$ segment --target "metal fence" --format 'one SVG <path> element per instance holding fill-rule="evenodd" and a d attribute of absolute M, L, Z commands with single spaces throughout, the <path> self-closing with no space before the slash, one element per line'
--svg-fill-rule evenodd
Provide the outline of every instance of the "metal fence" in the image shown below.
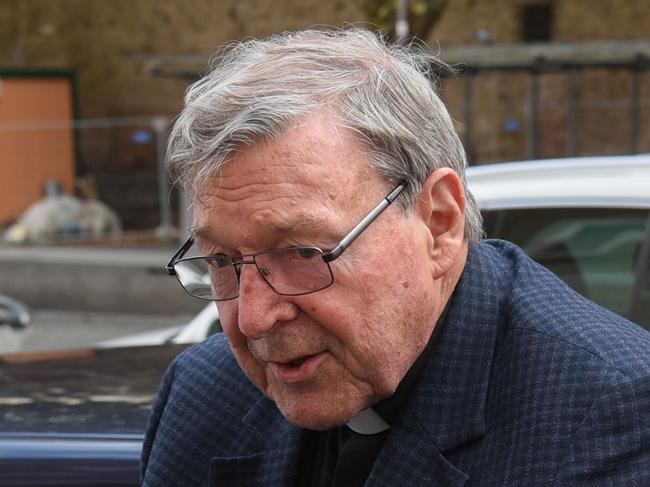
<path fill-rule="evenodd" d="M 44 196 L 44 181 L 35 181 L 30 169 L 34 164 L 46 166 L 52 162 L 48 159 L 56 147 L 49 151 L 40 151 L 37 161 L 28 161 L 35 156 L 29 148 L 47 144 L 53 140 L 69 138 L 73 147 L 72 168 L 78 183 L 93 186 L 91 193 L 117 212 L 121 219 L 125 230 L 152 230 L 162 236 L 174 233 L 179 224 L 179 193 L 171 188 L 163 163 L 169 119 L 165 117 L 122 117 L 109 118 L 0 123 L 0 145 L 21 143 L 26 146 L 21 153 L 25 156 L 25 161 L 7 161 L 0 153 L 0 165 L 14 164 L 15 168 L 11 173 L 11 180 L 2 182 L 8 189 L 19 181 L 36 187 L 33 200 Z M 75 189 L 67 187 L 67 191 L 72 193 Z"/>
<path fill-rule="evenodd" d="M 461 67 L 460 73 L 455 76 L 446 76 L 441 83 L 441 92 L 455 118 L 472 163 L 482 163 L 516 159 L 535 159 L 547 157 L 568 157 L 585 155 L 637 153 L 650 151 L 650 62 L 647 57 L 637 56 L 635 60 L 598 62 L 566 62 L 550 61 L 538 58 L 529 63 L 500 63 Z"/>

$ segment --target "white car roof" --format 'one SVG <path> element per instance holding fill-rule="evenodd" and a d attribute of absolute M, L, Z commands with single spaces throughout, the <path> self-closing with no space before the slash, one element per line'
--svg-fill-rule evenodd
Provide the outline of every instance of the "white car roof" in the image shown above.
<path fill-rule="evenodd" d="M 470 167 L 467 172 L 467 179 L 470 190 L 482 209 L 561 207 L 601 207 L 650 208 L 650 153 L 630 156 L 612 156 L 552 159 L 495 164 Z"/>

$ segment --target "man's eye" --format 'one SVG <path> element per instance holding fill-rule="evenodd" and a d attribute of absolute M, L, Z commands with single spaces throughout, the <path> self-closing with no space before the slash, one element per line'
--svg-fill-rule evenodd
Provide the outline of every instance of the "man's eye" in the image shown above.
<path fill-rule="evenodd" d="M 318 254 L 318 251 L 314 249 L 308 248 L 302 248 L 304 249 L 299 249 L 298 252 L 300 256 L 306 259 L 309 259 L 313 257 Z"/>
<path fill-rule="evenodd" d="M 213 265 L 217 267 L 223 268 L 224 267 L 231 264 L 232 261 L 230 257 L 226 255 L 222 254 L 217 254 L 210 257 L 209 262 Z"/>

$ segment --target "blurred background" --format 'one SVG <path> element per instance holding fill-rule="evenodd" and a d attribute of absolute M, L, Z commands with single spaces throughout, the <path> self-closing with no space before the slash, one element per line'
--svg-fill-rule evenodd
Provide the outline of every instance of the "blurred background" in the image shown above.
<path fill-rule="evenodd" d="M 0 351 L 60 349 L 88 346 L 105 339 L 186 323 L 205 305 L 187 296 L 163 267 L 190 223 L 189 201 L 168 182 L 162 163 L 169 123 L 182 107 L 184 89 L 208 70 L 210 54 L 231 40 L 320 25 L 360 24 L 384 30 L 392 39 L 418 37 L 456 71 L 439 73 L 438 88 L 450 110 L 474 167 L 504 161 L 650 152 L 650 5 L 647 0 L 275 0 L 1 0 L 0 5 L 0 275 L 0 292 L 28 308 L 32 323 L 17 345 L 0 334 Z"/>

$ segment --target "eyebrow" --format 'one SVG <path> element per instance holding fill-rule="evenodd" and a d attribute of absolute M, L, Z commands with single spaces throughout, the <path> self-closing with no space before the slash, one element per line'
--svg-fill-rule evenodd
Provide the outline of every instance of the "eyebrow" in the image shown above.
<path fill-rule="evenodd" d="M 321 234 L 327 227 L 326 221 L 324 217 L 317 217 L 313 215 L 306 216 L 302 214 L 301 216 L 290 221 L 275 223 L 270 226 L 270 230 L 284 234 L 293 232 L 297 232 L 309 235 Z"/>
<path fill-rule="evenodd" d="M 219 240 L 214 232 L 212 227 L 208 225 L 196 226 L 190 226 L 189 232 L 191 236 L 195 242 L 204 241 L 218 242 Z"/>

